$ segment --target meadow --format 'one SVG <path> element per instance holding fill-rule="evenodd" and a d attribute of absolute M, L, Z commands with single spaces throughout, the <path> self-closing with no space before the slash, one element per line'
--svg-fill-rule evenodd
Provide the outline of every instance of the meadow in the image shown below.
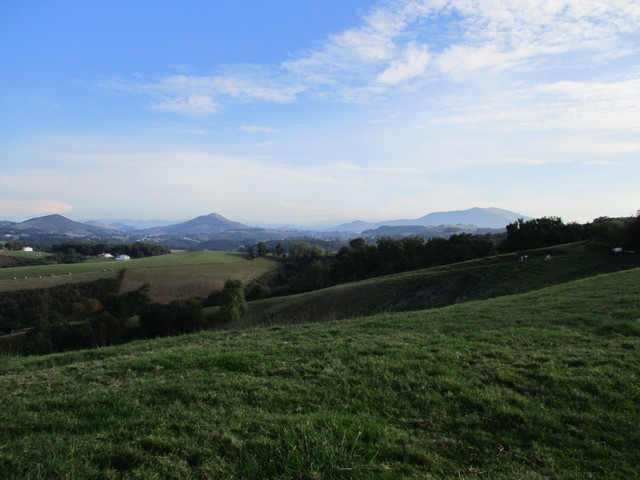
<path fill-rule="evenodd" d="M 269 259 L 258 259 L 254 262 L 247 259 L 246 255 L 229 252 L 197 251 L 199 252 L 186 252 L 121 261 L 110 259 L 92 259 L 84 262 L 71 264 L 58 264 L 18 267 L 0 269 L 0 291 L 23 290 L 37 288 L 46 288 L 63 284 L 88 282 L 102 278 L 116 278 L 122 270 L 127 270 L 123 276 L 122 291 L 127 291 L 138 288 L 145 283 L 149 283 L 151 287 L 150 293 L 152 300 L 166 302 L 180 296 L 206 296 L 213 290 L 221 287 L 228 278 L 237 278 L 247 282 L 278 266 Z"/>
<path fill-rule="evenodd" d="M 0 359 L 0 469 L 6 479 L 98 479 L 323 478 L 624 479 L 636 477 L 640 456 L 640 268 L 567 282 L 525 293 L 419 311 L 388 313 L 331 322 L 209 332 L 133 343 L 114 347 L 37 357 Z"/>

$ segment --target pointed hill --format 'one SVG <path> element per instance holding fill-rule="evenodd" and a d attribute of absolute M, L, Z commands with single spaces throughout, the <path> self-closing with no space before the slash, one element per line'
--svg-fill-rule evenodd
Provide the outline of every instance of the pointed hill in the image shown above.
<path fill-rule="evenodd" d="M 208 234 L 225 232 L 230 230 L 251 228 L 243 224 L 230 220 L 216 213 L 206 214 L 184 222 L 168 226 L 155 228 L 150 230 L 153 234 L 191 234 L 204 233 Z"/>

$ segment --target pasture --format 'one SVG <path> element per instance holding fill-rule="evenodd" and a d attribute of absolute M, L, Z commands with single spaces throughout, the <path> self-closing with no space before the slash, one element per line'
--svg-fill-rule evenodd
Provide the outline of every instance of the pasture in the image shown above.
<path fill-rule="evenodd" d="M 243 254 L 228 252 L 199 251 L 197 252 L 186 252 L 122 261 L 98 258 L 75 264 L 59 264 L 4 268 L 0 269 L 0 291 L 19 290 L 50 287 L 68 283 L 88 282 L 101 278 L 114 278 L 122 269 L 127 271 L 123 283 L 123 291 L 137 288 L 147 281 L 151 286 L 152 299 L 160 301 L 168 301 L 181 295 L 186 296 L 207 295 L 211 290 L 223 284 L 226 279 L 232 277 L 247 281 L 277 266 L 275 261 L 261 259 L 251 262 Z"/>
<path fill-rule="evenodd" d="M 248 260 L 243 256 L 231 253 L 232 257 L 224 257 L 230 261 L 222 261 L 215 263 L 177 263 L 173 265 L 164 265 L 146 266 L 134 269 L 127 269 L 122 279 L 121 291 L 129 291 L 137 289 L 146 284 L 150 285 L 149 295 L 152 300 L 162 303 L 167 303 L 177 298 L 206 297 L 214 290 L 220 290 L 227 279 L 231 278 L 240 280 L 245 284 L 279 267 L 278 261 L 271 258 L 259 258 L 254 261 Z"/>
<path fill-rule="evenodd" d="M 0 443 L 0 470 L 7 479 L 215 478 L 398 479 L 562 479 L 567 480 L 636 478 L 640 455 L 640 268 L 575 281 L 522 294 L 422 311 L 391 313 L 324 323 L 199 333 L 99 349 L 28 358 L 4 358 L 0 366 Z"/>
<path fill-rule="evenodd" d="M 432 268 L 407 272 L 339 285 L 321 290 L 280 298 L 274 298 L 251 302 L 246 316 L 239 322 L 238 326 L 276 325 L 335 320 L 391 311 L 401 311 L 440 307 L 452 304 L 522 293 L 595 275 L 640 267 L 640 255 L 618 256 L 591 250 L 582 243 L 578 243 L 528 251 L 528 261 L 520 261 L 518 254 L 501 255 Z M 551 255 L 551 261 L 545 261 L 546 255 Z"/>

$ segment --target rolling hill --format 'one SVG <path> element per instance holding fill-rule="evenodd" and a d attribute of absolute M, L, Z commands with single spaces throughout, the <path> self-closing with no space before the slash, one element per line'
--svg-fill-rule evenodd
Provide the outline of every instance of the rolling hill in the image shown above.
<path fill-rule="evenodd" d="M 41 217 L 32 218 L 25 221 L 10 225 L 11 229 L 16 230 L 37 230 L 52 234 L 88 235 L 95 234 L 103 234 L 110 229 L 99 226 L 73 221 L 61 215 L 55 214 Z"/>
<path fill-rule="evenodd" d="M 638 306 L 640 268 L 570 282 L 521 294 L 422 311 L 389 313 L 324 323 L 194 334 L 85 351 L 28 358 L 5 358 L 0 365 L 0 443 L 0 469 L 6 479 L 85 478 L 319 478 L 544 479 L 623 479 L 637 477 L 640 408 L 637 372 L 640 367 L 640 331 Z"/>
<path fill-rule="evenodd" d="M 242 326 L 274 325 L 326 321 L 387 312 L 437 308 L 453 304 L 523 293 L 541 288 L 596 275 L 640 267 L 640 255 L 615 256 L 590 249 L 585 242 L 528 251 L 528 261 L 520 262 L 518 254 L 506 254 L 438 267 L 412 271 L 344 284 L 324 289 L 287 297 L 267 299 L 250 303 L 248 312 L 241 322 Z M 545 261 L 546 254 L 552 256 L 551 261 Z"/>

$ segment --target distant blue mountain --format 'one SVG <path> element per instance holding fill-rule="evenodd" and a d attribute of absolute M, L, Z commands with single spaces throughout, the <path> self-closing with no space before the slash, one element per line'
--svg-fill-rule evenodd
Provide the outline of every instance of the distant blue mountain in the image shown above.
<path fill-rule="evenodd" d="M 334 231 L 358 233 L 383 226 L 407 226 L 411 225 L 430 226 L 453 225 L 471 225 L 481 228 L 485 228 L 500 229 L 520 218 L 528 221 L 532 218 L 521 214 L 507 210 L 492 207 L 488 208 L 483 208 L 475 207 L 466 210 L 439 212 L 431 213 L 416 219 L 408 219 L 392 220 L 373 223 L 361 221 L 357 221 L 343 224 L 326 230 Z"/>

